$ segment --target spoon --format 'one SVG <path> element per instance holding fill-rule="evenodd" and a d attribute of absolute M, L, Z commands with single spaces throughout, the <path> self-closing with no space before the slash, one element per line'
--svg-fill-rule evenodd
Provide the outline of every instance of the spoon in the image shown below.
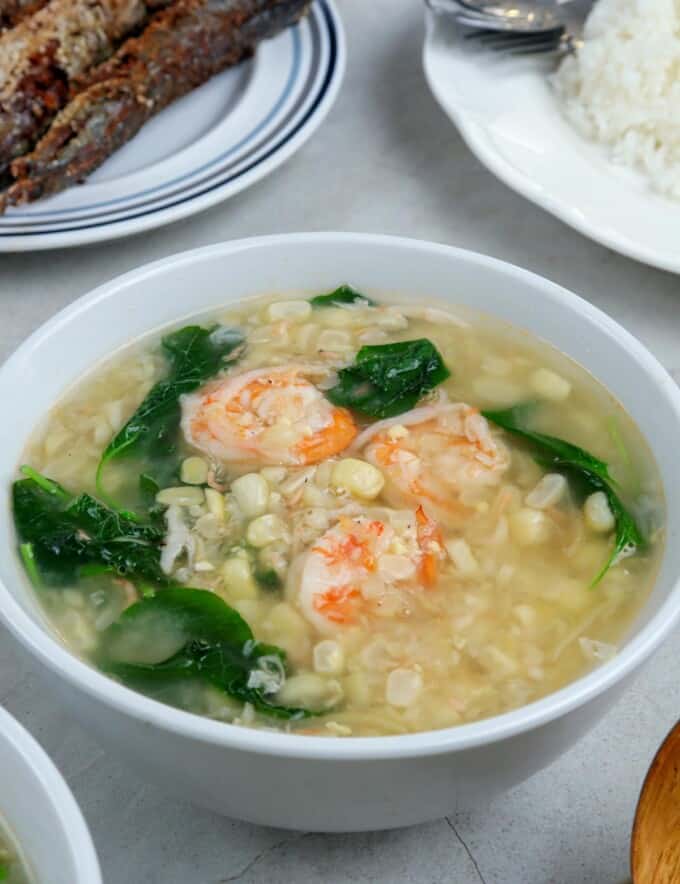
<path fill-rule="evenodd" d="M 641 791 L 636 811 L 631 843 L 631 869 L 634 884 L 679 884 L 680 880 L 680 722 L 678 722 L 665 739 L 652 762 Z"/>

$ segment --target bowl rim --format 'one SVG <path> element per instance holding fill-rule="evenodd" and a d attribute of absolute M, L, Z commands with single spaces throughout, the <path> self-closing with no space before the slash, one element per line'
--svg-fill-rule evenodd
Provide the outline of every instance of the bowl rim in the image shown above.
<path fill-rule="evenodd" d="M 44 630 L 25 612 L 0 579 L 0 617 L 17 639 L 51 669 L 85 694 L 141 723 L 202 743 L 276 757 L 345 761 L 367 761 L 440 755 L 496 743 L 544 725 L 599 697 L 639 667 L 666 638 L 680 619 L 680 573 L 673 581 L 671 590 L 649 622 L 610 660 L 557 691 L 527 705 L 480 721 L 413 734 L 354 738 L 342 740 L 250 728 L 213 720 L 157 702 L 116 682 L 77 657 Z M 74 301 L 34 331 L 0 367 L 0 379 L 44 341 L 125 286 L 217 256 L 225 257 L 246 250 L 258 251 L 280 246 L 353 245 L 361 248 L 382 247 L 442 256 L 480 268 L 490 269 L 541 290 L 542 297 L 585 318 L 622 344 L 635 365 L 649 376 L 680 427 L 680 388 L 646 347 L 608 315 L 578 295 L 537 274 L 501 260 L 454 246 L 408 238 L 367 233 L 316 232 L 260 236 L 218 243 L 170 255 L 117 276 Z"/>
<path fill-rule="evenodd" d="M 73 794 L 59 770 L 43 748 L 26 728 L 15 719 L 7 710 L 0 706 L 0 735 L 7 740 L 13 754 L 22 758 L 37 777 L 47 801 L 51 803 L 63 826 L 64 833 L 77 867 L 78 879 L 74 884 L 102 884 L 101 870 L 92 837 L 82 812 Z"/>

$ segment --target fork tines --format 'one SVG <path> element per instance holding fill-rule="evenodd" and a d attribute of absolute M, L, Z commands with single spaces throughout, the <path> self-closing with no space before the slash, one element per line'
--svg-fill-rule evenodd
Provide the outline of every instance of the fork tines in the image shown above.
<path fill-rule="evenodd" d="M 466 34 L 464 39 L 475 40 L 483 44 L 487 48 L 512 54 L 533 54 L 556 51 L 560 46 L 566 31 L 565 26 L 559 26 L 541 31 L 502 31 L 480 27 Z"/>

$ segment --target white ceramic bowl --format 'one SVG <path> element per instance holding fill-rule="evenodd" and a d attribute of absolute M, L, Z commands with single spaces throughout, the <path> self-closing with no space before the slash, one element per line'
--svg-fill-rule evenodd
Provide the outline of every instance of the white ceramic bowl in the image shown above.
<path fill-rule="evenodd" d="M 28 860 L 37 882 L 53 884 L 101 884 L 101 873 L 89 831 L 73 796 L 58 770 L 34 738 L 4 710 L 0 707 L 0 813 L 11 828 Z"/>
<path fill-rule="evenodd" d="M 264 824 L 320 831 L 344 831 L 395 827 L 434 818 L 483 801 L 531 775 L 561 754 L 598 721 L 680 617 L 680 484 L 675 480 L 680 432 L 680 392 L 663 368 L 630 334 L 585 301 L 546 280 L 499 261 L 444 246 L 376 236 L 337 234 L 305 234 L 246 240 L 209 247 L 164 259 L 114 280 L 74 303 L 33 334 L 1 369 L 0 485 L 9 487 L 27 437 L 64 389 L 104 356 L 155 327 L 228 302 L 263 293 L 311 294 L 348 281 L 375 296 L 384 293 L 469 304 L 540 335 L 586 367 L 618 397 L 646 433 L 664 480 L 668 507 L 667 545 L 658 580 L 624 647 L 615 659 L 546 698 L 506 714 L 456 728 L 405 736 L 341 739 L 307 737 L 244 729 L 205 719 L 156 703 L 110 680 L 73 656 L 52 634 L 12 551 L 16 545 L 8 505 L 0 507 L 0 547 L 7 552 L 0 561 L 0 613 L 11 630 L 51 671 L 76 712 L 104 744 L 124 755 L 144 776 L 218 812 Z"/>

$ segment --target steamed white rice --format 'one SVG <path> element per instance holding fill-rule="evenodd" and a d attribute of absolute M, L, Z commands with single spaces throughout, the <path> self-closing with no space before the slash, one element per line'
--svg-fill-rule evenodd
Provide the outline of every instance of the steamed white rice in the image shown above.
<path fill-rule="evenodd" d="M 554 86 L 563 103 L 567 117 L 582 135 L 609 147 L 613 160 L 645 172 L 655 190 L 680 199 L 680 0 L 598 0 L 586 24 L 584 46 L 576 55 L 565 58 L 553 79 Z"/>

